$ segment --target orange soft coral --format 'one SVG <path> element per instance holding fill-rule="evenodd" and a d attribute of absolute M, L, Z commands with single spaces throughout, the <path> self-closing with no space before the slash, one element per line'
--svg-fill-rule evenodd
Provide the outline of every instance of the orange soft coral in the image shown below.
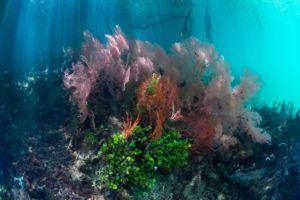
<path fill-rule="evenodd" d="M 152 78 L 143 82 L 140 86 L 138 90 L 138 107 L 141 111 L 145 110 L 148 114 L 151 122 L 154 122 L 155 126 L 152 136 L 154 138 L 159 138 L 163 132 L 163 127 L 166 120 L 168 118 L 172 115 L 173 107 L 176 102 L 177 94 L 177 88 L 176 84 L 171 81 L 169 77 L 161 77 L 155 74 L 154 74 Z"/>
<path fill-rule="evenodd" d="M 123 123 L 122 125 L 123 131 L 124 136 L 125 134 L 125 138 L 128 138 L 131 134 L 134 129 L 139 123 L 141 120 L 141 115 L 139 114 L 133 123 L 133 119 L 127 114 L 129 113 L 126 113 L 126 118 Z"/>

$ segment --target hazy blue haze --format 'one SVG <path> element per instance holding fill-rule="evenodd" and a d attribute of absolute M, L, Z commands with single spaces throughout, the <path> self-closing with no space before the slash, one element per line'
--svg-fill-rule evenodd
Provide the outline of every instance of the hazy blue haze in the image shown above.
<path fill-rule="evenodd" d="M 103 41 L 105 33 L 110 33 L 115 25 L 119 24 L 127 35 L 140 39 L 155 42 L 168 49 L 172 43 L 181 39 L 185 22 L 189 22 L 186 34 L 197 37 L 201 40 L 212 42 L 232 67 L 233 74 L 237 77 L 243 72 L 245 65 L 262 76 L 263 84 L 262 99 L 268 102 L 277 101 L 293 101 L 296 105 L 300 106 L 300 71 L 299 67 L 300 27 L 300 5 L 299 0 L 195 0 L 191 2 L 187 0 L 94 0 L 10 0 L 6 2 L 0 25 L 0 66 L 4 69 L 13 70 L 19 74 L 33 69 L 53 68 L 60 67 L 63 59 L 62 48 L 72 47 L 79 50 L 82 40 L 82 32 L 87 29 Z"/>

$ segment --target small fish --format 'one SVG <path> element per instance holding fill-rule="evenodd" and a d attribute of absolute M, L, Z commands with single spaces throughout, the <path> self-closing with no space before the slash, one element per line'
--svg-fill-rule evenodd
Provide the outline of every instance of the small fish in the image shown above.
<path fill-rule="evenodd" d="M 161 68 L 159 68 L 158 71 L 161 76 L 165 74 L 165 71 Z"/>
<path fill-rule="evenodd" d="M 183 81 L 179 83 L 178 86 L 178 87 L 183 88 L 185 85 L 186 87 L 186 81 Z"/>

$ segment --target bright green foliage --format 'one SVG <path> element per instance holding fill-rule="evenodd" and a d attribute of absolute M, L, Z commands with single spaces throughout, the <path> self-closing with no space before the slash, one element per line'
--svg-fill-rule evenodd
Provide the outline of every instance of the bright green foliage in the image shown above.
<path fill-rule="evenodd" d="M 181 137 L 180 133 L 174 130 L 162 135 L 159 139 L 154 141 L 150 144 L 151 154 L 154 159 L 157 163 L 156 162 L 157 167 L 165 169 L 170 169 L 174 166 L 179 166 L 179 167 L 183 166 L 187 164 L 188 156 L 188 151 L 191 147 L 191 145 L 188 140 L 184 139 L 186 140 L 181 139 Z"/>
<path fill-rule="evenodd" d="M 137 126 L 128 140 L 126 140 L 123 134 L 118 133 L 113 135 L 111 139 L 107 143 L 103 144 L 99 152 L 99 155 L 103 156 L 107 163 L 107 165 L 104 170 L 103 177 L 105 177 L 103 181 L 106 183 L 109 188 L 113 189 L 117 189 L 122 185 L 131 187 L 139 189 L 147 189 L 151 187 L 154 183 L 154 171 L 153 169 L 154 165 L 143 155 L 148 139 L 145 133 L 149 131 L 149 127 L 144 129 Z"/>
<path fill-rule="evenodd" d="M 187 139 L 183 139 L 177 131 L 172 131 L 165 133 L 159 140 L 152 140 L 149 136 L 151 132 L 151 127 L 143 128 L 137 125 L 130 137 L 126 139 L 123 134 L 118 133 L 112 136 L 112 137 L 107 143 L 103 144 L 98 154 L 103 157 L 107 164 L 101 174 L 101 179 L 110 189 L 117 189 L 121 187 L 135 191 L 146 191 L 154 185 L 156 180 L 156 170 L 163 169 L 171 169 L 174 167 L 183 166 L 187 163 L 188 155 L 188 151 L 191 145 Z"/>

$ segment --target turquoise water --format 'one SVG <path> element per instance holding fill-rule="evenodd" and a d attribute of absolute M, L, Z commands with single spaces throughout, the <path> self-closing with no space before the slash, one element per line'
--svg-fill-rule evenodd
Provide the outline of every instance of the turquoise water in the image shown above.
<path fill-rule="evenodd" d="M 299 37 L 300 33 L 300 2 L 291 0 L 279 1 L 221 1 L 212 1 L 211 12 L 214 30 L 213 34 L 214 38 L 213 42 L 219 51 L 224 55 L 226 60 L 231 64 L 234 74 L 240 74 L 244 65 L 259 73 L 263 81 L 262 100 L 267 102 L 278 101 L 293 101 L 298 107 L 300 104 L 300 94 L 298 89 L 300 85 L 299 50 L 300 41 Z"/>
<path fill-rule="evenodd" d="M 53 0 L 49 1 L 37 0 L 13 0 L 5 2 L 3 7 L 0 33 L 1 49 L 0 57 L 1 67 L 12 69 L 19 74 L 34 69 L 39 69 L 49 67 L 55 68 L 59 67 L 62 56 L 62 49 L 70 47 L 79 49 L 82 39 L 82 32 L 87 29 L 103 41 L 105 33 L 110 33 L 115 25 L 119 24 L 124 32 L 132 37 L 157 43 L 168 49 L 172 43 L 189 36 L 195 36 L 201 40 L 213 43 L 219 52 L 223 55 L 232 68 L 232 73 L 237 77 L 242 73 L 244 68 L 248 67 L 260 75 L 262 79 L 262 87 L 261 100 L 268 103 L 275 101 L 292 101 L 299 107 L 300 97 L 299 89 L 300 83 L 299 74 L 300 74 L 298 57 L 300 42 L 300 3 L 296 0 L 248 0 L 244 1 L 238 0 L 213 0 L 209 1 L 199 0 L 168 0 L 164 1 L 154 0 L 133 1 L 129 0 L 120 1 L 94 0 L 82 1 L 78 0 L 70 1 Z"/>

